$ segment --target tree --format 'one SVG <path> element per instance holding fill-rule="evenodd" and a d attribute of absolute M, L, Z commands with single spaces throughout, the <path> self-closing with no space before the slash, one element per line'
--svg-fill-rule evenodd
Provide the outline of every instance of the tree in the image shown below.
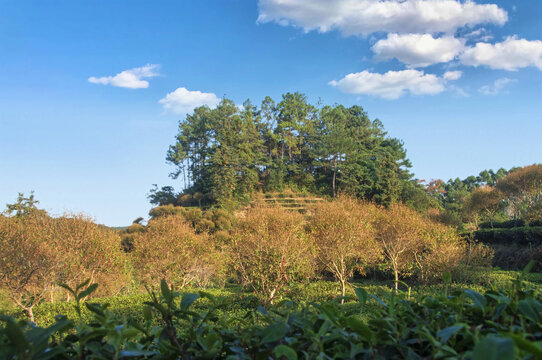
<path fill-rule="evenodd" d="M 371 223 L 376 209 L 373 204 L 361 202 L 351 198 L 341 197 L 331 202 L 323 202 L 312 207 L 310 211 L 311 215 L 309 221 L 310 237 L 317 249 L 316 253 L 319 264 L 323 270 L 330 272 L 341 285 L 341 295 L 345 297 L 347 281 L 352 277 L 355 270 L 363 270 L 365 266 L 373 263 L 380 257 L 380 252 Z"/>
<path fill-rule="evenodd" d="M 7 216 L 22 216 L 29 215 L 36 212 L 40 212 L 44 215 L 46 215 L 46 212 L 37 208 L 36 206 L 40 202 L 34 198 L 34 191 L 31 191 L 30 196 L 26 197 L 25 198 L 24 193 L 18 193 L 17 199 L 15 203 L 11 204 L 6 204 L 6 209 L 3 213 Z"/>
<path fill-rule="evenodd" d="M 489 186 L 482 186 L 473 190 L 466 199 L 465 206 L 465 210 L 468 215 L 475 220 L 476 226 L 478 215 L 481 213 L 485 214 L 491 222 L 491 227 L 493 228 L 494 217 L 497 212 L 503 208 L 503 195 L 499 190 Z"/>
<path fill-rule="evenodd" d="M 183 287 L 192 283 L 199 286 L 205 286 L 212 282 L 220 282 L 223 269 L 225 268 L 221 254 L 216 250 L 205 234 L 196 234 L 191 225 L 181 216 L 172 215 L 155 218 L 150 220 L 144 232 L 136 234 L 134 238 L 133 263 L 140 281 L 150 286 L 157 286 L 161 279 L 165 279 L 168 283 Z"/>
<path fill-rule="evenodd" d="M 537 209 L 542 199 L 542 164 L 535 164 L 517 169 L 508 173 L 508 175 L 497 182 L 497 187 L 506 197 L 509 209 L 514 219 L 523 218 L 529 219 L 533 213 L 533 209 Z"/>
<path fill-rule="evenodd" d="M 234 232 L 232 242 L 232 250 L 234 265 L 240 277 L 245 285 L 250 286 L 263 301 L 272 303 L 276 297 L 287 284 L 307 278 L 313 274 L 313 247 L 304 229 L 304 220 L 302 215 L 296 212 L 290 212 L 278 207 L 255 207 L 248 210 L 245 216 L 239 220 Z"/>
<path fill-rule="evenodd" d="M 385 258 L 388 261 L 394 275 L 395 285 L 396 292 L 398 290 L 399 276 L 405 271 L 414 266 L 416 254 L 422 249 L 424 240 L 422 236 L 423 232 L 424 223 L 419 213 L 403 205 L 394 203 L 390 205 L 388 209 L 378 212 L 374 223 L 376 235 L 376 238 L 380 245 Z"/>
<path fill-rule="evenodd" d="M 43 217 L 30 214 L 28 216 L 8 218 L 0 215 L 0 246 L 2 254 L 0 258 L 0 287 L 7 290 L 7 294 L 16 305 L 28 314 L 30 321 L 34 323 L 33 309 L 35 305 L 45 298 L 47 293 L 51 290 L 50 286 L 55 283 L 56 270 L 60 268 L 60 262 L 56 255 L 48 245 L 35 231 L 46 226 L 49 220 Z"/>

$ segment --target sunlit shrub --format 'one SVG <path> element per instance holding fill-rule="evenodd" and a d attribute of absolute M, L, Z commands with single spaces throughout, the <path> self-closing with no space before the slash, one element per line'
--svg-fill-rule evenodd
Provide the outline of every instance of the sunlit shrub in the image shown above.
<path fill-rule="evenodd" d="M 170 216 L 156 218 L 150 221 L 145 232 L 137 235 L 134 240 L 134 249 L 131 254 L 134 267 L 140 280 L 144 283 L 150 285 L 159 283 L 160 279 L 164 278 L 178 286 L 183 287 L 191 283 L 201 286 L 205 286 L 215 281 L 220 281 L 224 267 L 222 263 L 224 259 L 221 253 L 216 250 L 206 234 L 196 234 L 191 225 L 181 216 Z"/>
<path fill-rule="evenodd" d="M 303 216 L 296 212 L 290 212 L 278 207 L 256 207 L 248 210 L 244 218 L 240 219 L 235 229 L 232 244 L 232 259 L 240 277 L 243 283 L 253 289 L 262 300 L 272 302 L 277 295 L 287 284 L 305 279 L 313 275 L 313 247 L 304 230 L 304 221 Z"/>

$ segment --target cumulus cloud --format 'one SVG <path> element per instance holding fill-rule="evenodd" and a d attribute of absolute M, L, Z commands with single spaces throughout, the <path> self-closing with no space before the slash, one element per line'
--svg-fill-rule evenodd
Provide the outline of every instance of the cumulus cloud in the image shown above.
<path fill-rule="evenodd" d="M 152 64 L 148 64 L 144 66 L 123 71 L 114 76 L 96 77 L 92 77 L 88 78 L 88 81 L 95 84 L 110 85 L 117 87 L 129 88 L 131 89 L 148 88 L 149 82 L 141 79 L 158 76 L 157 70 L 160 65 Z"/>
<path fill-rule="evenodd" d="M 516 71 L 520 68 L 531 66 L 535 66 L 542 70 L 542 41 L 538 40 L 531 41 L 524 39 L 518 39 L 515 35 L 507 38 L 502 42 L 494 44 L 484 43 L 478 43 L 473 47 L 467 48 L 460 57 L 461 62 L 465 65 L 478 66 L 483 65 L 488 66 L 493 69 L 500 69 L 512 71 Z"/>
<path fill-rule="evenodd" d="M 464 48 L 464 40 L 457 39 L 452 36 L 446 36 L 439 38 L 435 38 L 429 34 L 388 34 L 387 38 L 380 40 L 370 48 L 374 51 L 376 60 L 385 60 L 395 58 L 413 68 L 429 66 L 438 63 L 445 63 L 453 60 Z"/>
<path fill-rule="evenodd" d="M 508 84 L 516 82 L 518 80 L 508 78 L 504 77 L 506 78 L 501 78 L 494 81 L 495 82 L 491 85 L 486 85 L 481 87 L 478 91 L 483 94 L 486 95 L 496 95 L 502 92 L 503 92 L 503 90 Z"/>
<path fill-rule="evenodd" d="M 300 27 L 305 31 L 317 30 L 321 32 L 325 32 L 336 29 L 347 35 L 365 35 L 376 32 L 407 33 L 437 33 L 442 32 L 451 34 L 461 27 L 487 23 L 502 25 L 508 20 L 507 12 L 494 4 L 478 4 L 472 1 L 444 0 L 313 0 L 260 0 L 258 22 L 262 23 L 271 22 L 276 22 L 284 26 L 290 25 Z"/>
<path fill-rule="evenodd" d="M 443 77 L 439 77 L 433 74 L 426 74 L 422 71 L 410 69 L 399 71 L 389 71 L 383 74 L 364 71 L 357 73 L 352 73 L 347 75 L 338 81 L 333 80 L 329 84 L 338 88 L 346 93 L 372 95 L 386 99 L 396 99 L 408 92 L 418 95 L 434 95 L 442 92 L 446 90 L 446 82 L 452 80 L 457 80 L 461 75 L 461 71 L 446 72 Z"/>
<path fill-rule="evenodd" d="M 214 93 L 206 93 L 198 91 L 190 91 L 183 87 L 179 87 L 174 91 L 167 94 L 164 98 L 159 101 L 163 106 L 166 111 L 178 114 L 186 114 L 192 112 L 194 108 L 204 105 L 211 107 L 214 107 L 219 104 L 220 100 Z"/>

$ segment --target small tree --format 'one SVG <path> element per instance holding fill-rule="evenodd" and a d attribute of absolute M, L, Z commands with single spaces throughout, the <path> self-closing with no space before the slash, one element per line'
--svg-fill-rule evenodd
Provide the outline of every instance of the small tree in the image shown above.
<path fill-rule="evenodd" d="M 0 287 L 6 290 L 11 300 L 20 308 L 28 314 L 30 321 L 34 322 L 33 307 L 45 298 L 51 284 L 54 284 L 56 272 L 61 267 L 56 255 L 46 242 L 37 234 L 35 230 L 48 226 L 49 219 L 39 215 L 29 215 L 24 217 L 17 217 L 9 218 L 0 216 Z"/>
<path fill-rule="evenodd" d="M 423 220 L 417 212 L 404 205 L 398 204 L 393 204 L 388 208 L 378 212 L 374 223 L 376 234 L 376 238 L 382 249 L 384 256 L 388 262 L 394 275 L 395 285 L 395 290 L 398 291 L 399 278 L 401 273 L 415 266 L 415 256 L 423 246 L 424 240 L 422 236 L 423 225 Z"/>
<path fill-rule="evenodd" d="M 501 210 L 504 204 L 503 199 L 503 195 L 499 190 L 489 186 L 481 186 L 473 190 L 467 198 L 465 203 L 464 210 L 472 218 L 474 218 L 477 226 L 477 222 L 476 220 L 479 214 L 482 213 L 486 215 L 490 221 L 492 229 L 493 228 L 494 218 L 496 213 Z"/>
<path fill-rule="evenodd" d="M 351 198 L 342 197 L 334 201 L 319 203 L 310 210 L 312 214 L 309 221 L 310 237 L 317 249 L 317 259 L 322 269 L 331 273 L 341 285 L 341 295 L 345 296 L 348 279 L 353 275 L 354 271 L 374 262 L 380 255 L 379 247 L 376 243 L 371 221 L 376 209 L 374 205 L 369 203 L 363 203 Z"/>
<path fill-rule="evenodd" d="M 223 257 L 213 246 L 206 235 L 196 235 L 191 225 L 181 216 L 166 216 L 150 220 L 144 232 L 136 234 L 134 238 L 134 248 L 132 252 L 133 265 L 140 279 L 144 283 L 152 286 L 158 284 L 162 278 L 171 283 L 183 287 L 191 283 L 202 286 L 219 279 L 224 268 Z"/>
<path fill-rule="evenodd" d="M 309 277 L 313 270 L 313 248 L 304 229 L 304 220 L 302 215 L 296 212 L 290 212 L 278 207 L 269 208 L 263 207 L 256 207 L 248 210 L 245 217 L 239 220 L 232 241 L 232 251 L 236 269 L 244 284 L 250 286 L 261 299 L 271 304 L 279 292 L 289 283 Z"/>

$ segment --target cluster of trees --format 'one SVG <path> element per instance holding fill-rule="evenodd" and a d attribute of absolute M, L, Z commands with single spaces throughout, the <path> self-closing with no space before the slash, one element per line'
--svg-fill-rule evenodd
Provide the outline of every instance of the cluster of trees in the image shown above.
<path fill-rule="evenodd" d="M 471 222 L 477 227 L 481 221 L 489 221 L 492 227 L 495 220 L 514 220 L 535 221 L 542 218 L 542 164 L 535 164 L 520 168 L 513 168 L 508 171 L 501 168 L 496 172 L 484 170 L 477 177 L 471 176 L 463 180 L 457 179 L 446 182 L 439 180 L 430 182 L 426 187 L 427 192 L 435 201 L 437 208 L 442 212 L 438 215 L 443 222 L 460 226 L 464 223 Z"/>
<path fill-rule="evenodd" d="M 0 288 L 7 290 L 15 303 L 31 315 L 34 304 L 44 299 L 57 300 L 67 295 L 57 284 L 64 283 L 73 287 L 85 278 L 100 283 L 101 295 L 111 295 L 144 285 L 156 286 L 162 278 L 178 286 L 192 285 L 205 287 L 211 284 L 222 285 L 227 281 L 236 281 L 252 289 L 262 300 L 271 302 L 290 284 L 330 276 L 340 282 L 343 295 L 350 278 L 356 273 L 363 275 L 370 269 L 388 270 L 398 283 L 400 276 L 412 276 L 422 281 L 428 281 L 469 262 L 472 257 L 465 244 L 452 228 L 425 219 L 417 212 L 404 205 L 392 204 L 388 208 L 340 196 L 335 201 L 314 203 L 305 215 L 278 207 L 251 207 L 234 218 L 221 210 L 186 209 L 166 205 L 144 226 L 138 220 L 123 233 L 96 224 L 81 216 L 50 217 L 42 211 L 26 211 L 12 216 L 0 216 L 0 247 L 3 251 L 0 261 Z M 130 235 L 129 247 L 123 240 L 123 235 Z"/>
<path fill-rule="evenodd" d="M 400 200 L 405 201 L 414 186 L 423 195 L 423 188 L 411 180 L 412 176 L 408 170 L 411 166 L 401 141 L 387 136 L 380 120 L 371 120 L 361 106 L 346 107 L 342 105 L 324 106 L 310 104 L 305 95 L 298 93 L 286 93 L 278 104 L 267 96 L 258 108 L 247 100 L 241 110 L 233 101 L 225 98 L 215 109 L 204 106 L 197 108 L 180 123 L 176 142 L 168 151 L 167 160 L 176 167 L 171 176 L 182 181 L 184 190 L 178 195 L 172 187 L 153 188 L 149 196 L 151 203 L 158 205 L 173 204 L 186 206 L 216 203 L 223 205 L 233 201 L 247 201 L 255 190 L 280 191 L 286 187 L 299 191 L 332 196 L 342 193 L 384 204 Z"/>

